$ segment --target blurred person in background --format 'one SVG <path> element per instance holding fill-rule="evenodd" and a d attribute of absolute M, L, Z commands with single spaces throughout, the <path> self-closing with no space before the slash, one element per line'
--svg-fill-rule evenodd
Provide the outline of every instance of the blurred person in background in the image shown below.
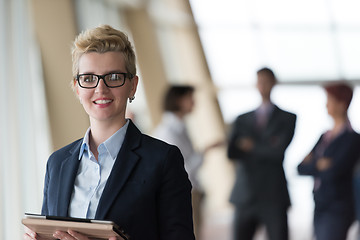
<path fill-rule="evenodd" d="M 348 231 L 354 220 L 355 214 L 353 183 L 353 173 L 355 164 L 359 156 L 360 144 L 360 139 L 358 134 L 352 129 L 347 112 L 353 96 L 353 91 L 351 87 L 344 83 L 334 83 L 324 87 L 327 94 L 327 111 L 333 122 L 333 127 L 320 136 L 320 138 L 311 151 L 298 166 L 298 172 L 302 175 L 310 175 L 314 177 L 314 184 L 313 193 L 315 205 L 314 216 L 314 233 L 317 240 L 346 240 Z"/>
<path fill-rule="evenodd" d="M 235 205 L 235 215 L 233 228 L 235 240 L 252 240 L 256 231 L 260 225 L 264 225 L 268 236 L 270 240 L 288 240 L 288 234 L 287 211 L 290 204 L 290 199 L 287 187 L 287 182 L 283 167 L 285 151 L 292 140 L 294 133 L 296 122 L 296 115 L 292 113 L 282 110 L 271 101 L 271 93 L 273 88 L 277 82 L 275 75 L 271 69 L 267 68 L 263 68 L 257 71 L 257 87 L 262 99 L 261 105 L 253 111 L 238 116 L 233 124 L 229 139 L 228 153 L 228 157 L 236 163 L 236 180 L 231 194 L 230 201 Z"/>
<path fill-rule="evenodd" d="M 357 240 L 360 240 L 360 156 L 359 159 L 357 161 L 354 172 L 354 189 L 355 203 L 355 207 L 356 211 L 355 212 L 355 216 L 357 223 L 358 227 L 357 234 Z M 360 144 L 359 147 L 360 149 Z"/>
<path fill-rule="evenodd" d="M 192 199 L 195 235 L 197 239 L 199 239 L 201 229 L 202 217 L 202 204 L 205 194 L 198 178 L 198 172 L 203 162 L 204 154 L 210 149 L 223 144 L 221 143 L 215 143 L 207 148 L 202 152 L 195 151 L 193 144 L 189 136 L 185 121 L 186 116 L 192 112 L 195 104 L 194 95 L 195 87 L 188 85 L 173 85 L 168 88 L 164 96 L 163 103 L 163 108 L 164 112 L 161 121 L 152 133 L 155 137 L 165 141 L 170 144 L 176 145 L 180 150 L 184 157 L 185 164 L 185 168 L 189 175 L 189 178 L 193 186 L 192 193 Z"/>
<path fill-rule="evenodd" d="M 135 55 L 132 45 L 125 34 L 107 25 L 84 31 L 76 38 L 73 48 L 73 76 L 72 85 L 77 96 L 89 117 L 90 125 L 84 137 L 54 152 L 47 162 L 42 210 L 41 215 L 107 220 L 113 221 L 119 226 L 134 240 L 173 240 L 178 239 L 194 240 L 191 201 L 191 185 L 184 167 L 184 161 L 180 151 L 177 147 L 170 145 L 141 133 L 131 120 L 125 118 L 127 103 L 134 100 L 138 82 L 136 71 Z M 84 240 L 89 239 L 76 231 L 69 230 L 65 232 L 59 231 L 54 232 L 54 238 L 64 240 Z M 34 232 L 27 229 L 23 239 L 42 239 Z"/>

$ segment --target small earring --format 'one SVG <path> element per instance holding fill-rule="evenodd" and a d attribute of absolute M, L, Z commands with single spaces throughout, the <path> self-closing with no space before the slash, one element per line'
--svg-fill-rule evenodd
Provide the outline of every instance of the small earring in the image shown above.
<path fill-rule="evenodd" d="M 80 97 L 79 100 L 80 104 L 82 104 L 82 99 Z"/>
<path fill-rule="evenodd" d="M 133 97 L 129 97 L 129 103 L 131 103 L 135 98 L 135 96 L 131 96 Z"/>

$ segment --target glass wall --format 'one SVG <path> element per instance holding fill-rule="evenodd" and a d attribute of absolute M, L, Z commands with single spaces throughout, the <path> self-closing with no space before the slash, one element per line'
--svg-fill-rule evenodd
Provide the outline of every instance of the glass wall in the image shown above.
<path fill-rule="evenodd" d="M 303 81 L 334 80 L 338 79 L 359 80 L 360 76 L 360 69 L 358 65 L 360 58 L 360 31 L 360 18 L 355 9 L 359 9 L 360 2 L 353 0 L 318 0 L 314 1 L 310 0 L 298 1 L 275 0 L 269 1 L 264 0 L 242 1 L 226 0 L 222 1 L 210 0 L 192 0 L 191 2 L 194 13 L 213 77 L 217 85 L 226 88 L 230 86 L 240 86 L 248 84 L 252 79 L 253 72 L 261 66 L 266 65 L 275 69 L 280 80 L 286 82 Z"/>
<path fill-rule="evenodd" d="M 260 103 L 260 98 L 255 87 L 256 71 L 260 68 L 266 66 L 272 68 L 277 76 L 280 83 L 274 90 L 272 96 L 274 103 L 283 109 L 296 113 L 298 117 L 295 135 L 291 144 L 287 151 L 284 165 L 288 181 L 293 206 L 290 211 L 289 220 L 292 237 L 311 237 L 313 205 L 312 192 L 312 178 L 299 176 L 296 167 L 312 148 L 322 133 L 331 127 L 332 123 L 326 112 L 326 96 L 321 85 L 328 81 L 347 80 L 357 86 L 360 82 L 360 16 L 355 9 L 360 9 L 360 2 L 352 0 L 314 0 L 297 1 L 275 0 L 270 1 L 262 0 L 243 1 L 227 0 L 220 1 L 212 0 L 190 0 L 214 83 L 218 90 L 218 97 L 224 120 L 230 125 L 237 115 L 256 108 Z M 360 131 L 360 89 L 356 86 L 353 101 L 349 110 L 349 116 L 355 130 Z"/>

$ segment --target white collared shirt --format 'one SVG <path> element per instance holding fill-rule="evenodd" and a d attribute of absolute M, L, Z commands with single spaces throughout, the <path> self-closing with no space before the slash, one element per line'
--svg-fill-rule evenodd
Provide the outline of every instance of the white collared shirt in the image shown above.
<path fill-rule="evenodd" d="M 91 129 L 89 128 L 86 133 L 83 140 L 80 151 L 79 156 L 80 165 L 76 177 L 69 207 L 69 216 L 72 217 L 94 219 L 99 202 L 101 196 L 117 156 L 123 143 L 129 122 L 127 119 L 126 124 L 104 142 L 98 146 L 98 162 L 90 150 L 89 145 L 89 136 Z"/>
<path fill-rule="evenodd" d="M 193 188 L 201 190 L 201 186 L 198 179 L 198 171 L 203 161 L 203 155 L 200 153 L 195 151 L 192 144 L 187 131 L 186 126 L 183 120 L 182 120 L 172 112 L 165 112 L 162 117 L 162 121 L 160 123 L 153 132 L 153 136 L 162 140 L 170 144 L 177 146 L 180 150 L 184 158 L 185 168 L 189 176 L 189 180 L 191 181 Z"/>

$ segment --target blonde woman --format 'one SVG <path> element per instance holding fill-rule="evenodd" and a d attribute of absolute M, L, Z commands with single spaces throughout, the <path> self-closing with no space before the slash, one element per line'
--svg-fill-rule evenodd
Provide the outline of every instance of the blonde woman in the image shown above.
<path fill-rule="evenodd" d="M 157 240 L 194 239 L 191 206 L 191 185 L 184 167 L 184 160 L 178 148 L 142 134 L 132 121 L 125 118 L 127 103 L 134 100 L 138 82 L 133 47 L 124 33 L 109 26 L 105 25 L 81 33 L 75 40 L 73 50 L 73 87 L 90 120 L 90 126 L 84 137 L 68 145 L 53 153 L 48 160 L 45 181 L 42 214 L 48 215 L 108 220 L 114 221 L 134 240 Z M 87 240 L 82 234 L 70 230 L 66 232 L 54 232 L 54 237 L 58 239 L 74 240 L 76 239 Z M 35 232 L 27 230 L 24 239 L 40 239 Z"/>

